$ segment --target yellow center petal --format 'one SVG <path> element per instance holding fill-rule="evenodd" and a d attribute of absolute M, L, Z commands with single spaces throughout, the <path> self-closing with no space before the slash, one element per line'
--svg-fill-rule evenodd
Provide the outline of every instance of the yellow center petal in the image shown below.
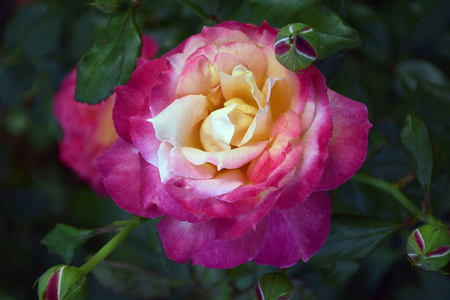
<path fill-rule="evenodd" d="M 237 147 L 241 141 L 248 129 L 258 111 L 256 108 L 248 104 L 240 98 L 232 98 L 224 103 L 225 108 L 231 104 L 236 104 L 236 109 L 229 113 L 228 116 L 231 122 L 235 127 L 235 131 L 230 143 L 233 146 Z"/>
<path fill-rule="evenodd" d="M 238 65 L 232 70 L 232 75 L 228 75 L 224 73 L 220 73 L 220 85 L 212 89 L 210 94 L 207 96 L 209 116 L 202 123 L 200 130 L 200 140 L 205 151 L 210 152 L 228 151 L 232 147 L 239 147 L 268 139 L 270 134 L 270 128 L 272 124 L 272 117 L 269 103 L 270 97 L 270 90 L 278 79 L 268 78 L 262 92 L 256 84 L 255 78 L 253 73 L 242 65 Z"/>

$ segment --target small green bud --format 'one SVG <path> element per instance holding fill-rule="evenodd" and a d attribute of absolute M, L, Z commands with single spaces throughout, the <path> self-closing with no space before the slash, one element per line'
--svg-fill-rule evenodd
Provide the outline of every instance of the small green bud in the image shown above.
<path fill-rule="evenodd" d="M 269 273 L 262 276 L 258 281 L 255 288 L 255 292 L 258 300 L 287 300 L 292 299 L 293 293 L 293 286 L 291 282 L 284 274 L 280 273 Z"/>
<path fill-rule="evenodd" d="M 321 45 L 317 34 L 313 28 L 305 24 L 299 23 L 294 23 L 281 28 L 276 37 L 274 45 L 274 49 L 276 58 L 283 66 L 292 71 L 300 71 L 305 69 L 308 67 L 317 59 Z"/>
<path fill-rule="evenodd" d="M 85 299 L 86 293 L 86 274 L 76 267 L 64 265 L 57 265 L 46 271 L 37 281 L 39 285 L 38 288 L 38 292 L 39 300 L 80 300 Z"/>
<path fill-rule="evenodd" d="M 408 238 L 407 245 L 407 253 L 413 265 L 428 271 L 438 271 L 447 265 L 450 261 L 450 236 L 446 228 L 438 225 L 433 225 L 427 224 L 420 227 L 413 231 Z"/>

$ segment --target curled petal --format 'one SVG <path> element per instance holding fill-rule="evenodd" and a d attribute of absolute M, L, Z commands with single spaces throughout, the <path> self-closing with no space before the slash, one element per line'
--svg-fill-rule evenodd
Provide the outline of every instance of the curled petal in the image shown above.
<path fill-rule="evenodd" d="M 168 192 L 165 185 L 161 182 L 158 168 L 155 167 L 141 158 L 141 172 L 142 184 L 140 187 L 140 194 L 141 194 L 144 211 L 150 211 L 156 207 L 163 215 L 167 215 L 180 221 L 185 221 L 193 223 L 208 221 L 210 218 L 205 215 L 195 215 L 188 211 L 182 208 Z"/>
<path fill-rule="evenodd" d="M 216 166 L 219 171 L 224 168 L 227 169 L 234 169 L 239 168 L 252 160 L 261 153 L 261 152 L 267 144 L 267 141 L 263 141 L 261 142 L 238 148 L 235 148 L 228 151 L 212 152 L 208 152 L 197 149 L 190 147 L 185 147 L 181 148 L 183 155 L 192 163 L 196 165 L 200 165 L 206 163 L 211 163 Z"/>
<path fill-rule="evenodd" d="M 172 184 L 181 187 L 185 190 L 191 192 L 196 198 L 203 199 L 220 195 L 228 193 L 236 188 L 245 184 L 245 178 L 240 170 L 223 170 L 215 175 L 214 178 L 202 180 L 192 180 L 179 178 Z M 188 194 L 183 196 L 189 198 Z"/>
<path fill-rule="evenodd" d="M 167 167 L 169 171 L 178 176 L 191 179 L 209 179 L 213 178 L 217 171 L 217 170 L 213 165 L 205 163 L 199 165 L 191 163 L 181 152 L 181 148 L 175 147 L 170 151 L 168 159 L 168 165 Z"/>
<path fill-rule="evenodd" d="M 228 115 L 230 113 L 237 107 L 235 106 L 229 106 L 214 111 L 204 119 L 201 125 L 199 133 L 200 140 L 204 149 L 209 152 L 225 151 L 231 149 L 230 144 L 232 138 L 235 130 L 235 126 L 231 121 Z"/>

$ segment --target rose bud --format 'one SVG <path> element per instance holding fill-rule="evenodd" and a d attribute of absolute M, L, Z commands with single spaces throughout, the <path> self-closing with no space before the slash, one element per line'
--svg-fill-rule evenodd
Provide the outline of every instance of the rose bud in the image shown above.
<path fill-rule="evenodd" d="M 102 182 L 102 178 L 98 169 L 96 161 L 97 157 L 104 153 L 117 139 L 117 135 L 113 125 L 112 115 L 116 94 L 114 93 L 106 99 L 98 104 L 90 105 L 86 103 L 77 102 L 75 99 L 76 75 L 76 69 L 74 69 L 63 80 L 54 98 L 54 114 L 62 129 L 63 137 L 59 145 L 59 157 L 62 162 L 78 174 L 82 180 L 87 181 L 96 192 L 101 195 L 106 196 L 107 194 Z M 156 55 L 158 48 L 156 41 L 146 36 L 142 36 L 141 59 L 149 59 Z"/>
<path fill-rule="evenodd" d="M 38 295 L 40 300 L 72 300 L 85 299 L 86 291 L 86 277 L 85 273 L 76 267 L 64 265 L 59 265 L 51 268 L 42 275 L 38 280 L 39 285 L 38 290 Z"/>
<path fill-rule="evenodd" d="M 407 253 L 413 265 L 425 270 L 432 271 L 437 271 L 446 266 L 450 261 L 450 236 L 448 232 L 444 227 L 437 225 L 432 225 L 428 224 L 420 227 L 413 231 L 408 238 L 407 243 Z"/>
<path fill-rule="evenodd" d="M 255 288 L 255 293 L 258 300 L 288 300 L 292 299 L 293 293 L 293 286 L 290 280 L 283 274 L 274 272 L 263 275 L 258 281 Z"/>

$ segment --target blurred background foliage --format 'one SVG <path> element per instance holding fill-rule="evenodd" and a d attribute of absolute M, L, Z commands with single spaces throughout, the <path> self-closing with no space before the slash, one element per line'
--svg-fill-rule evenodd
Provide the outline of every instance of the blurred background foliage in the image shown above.
<path fill-rule="evenodd" d="M 0 238 L 1 242 L 0 279 L 0 299 L 34 299 L 37 295 L 32 283 L 49 267 L 63 262 L 60 257 L 50 254 L 40 240 L 58 223 L 65 223 L 80 228 L 96 228 L 129 217 L 110 200 L 98 196 L 72 172 L 59 162 L 57 147 L 61 132 L 53 116 L 53 95 L 62 79 L 75 65 L 92 44 L 103 36 L 109 16 L 102 14 L 82 1 L 47 1 L 16 0 L 0 2 Z M 450 219 L 450 1 L 446 0 L 322 0 L 324 4 L 339 13 L 358 32 L 364 43 L 362 47 L 340 52 L 316 64 L 326 76 L 329 87 L 368 106 L 370 120 L 374 126 L 370 133 L 368 158 L 360 171 L 392 183 L 407 178 L 403 191 L 419 207 L 424 195 L 418 180 L 412 179 L 413 167 L 407 152 L 400 142 L 400 130 L 407 112 L 413 111 L 427 123 L 433 143 L 435 169 L 430 193 L 433 215 L 447 223 Z M 139 297 L 178 299 L 252 299 L 254 283 L 265 273 L 279 271 L 275 268 L 249 263 L 231 270 L 215 270 L 176 264 L 165 257 L 155 229 L 155 221 L 150 221 L 140 228 L 89 276 L 88 299 L 133 299 Z M 295 299 L 448 299 L 450 278 L 441 274 L 413 269 L 406 258 L 405 245 L 407 236 L 415 227 L 406 226 L 385 238 L 380 238 L 378 248 L 370 255 L 362 259 L 302 262 L 290 268 L 287 273 L 295 288 Z M 202 26 L 232 19 L 260 24 L 263 19 L 270 22 L 278 13 L 276 9 L 257 14 L 249 8 L 255 1 L 226 1 L 176 0 L 158 1 L 144 0 L 138 9 L 136 17 L 139 28 L 159 41 L 161 55 L 175 47 L 187 37 L 200 31 Z M 388 194 L 375 188 L 351 180 L 331 193 L 334 212 L 374 217 L 398 224 L 408 220 L 409 213 Z M 112 236 L 102 235 L 88 241 L 75 255 L 71 265 L 80 266 L 87 255 L 94 253 Z M 263 0 L 264 5 L 275 1 Z"/>

